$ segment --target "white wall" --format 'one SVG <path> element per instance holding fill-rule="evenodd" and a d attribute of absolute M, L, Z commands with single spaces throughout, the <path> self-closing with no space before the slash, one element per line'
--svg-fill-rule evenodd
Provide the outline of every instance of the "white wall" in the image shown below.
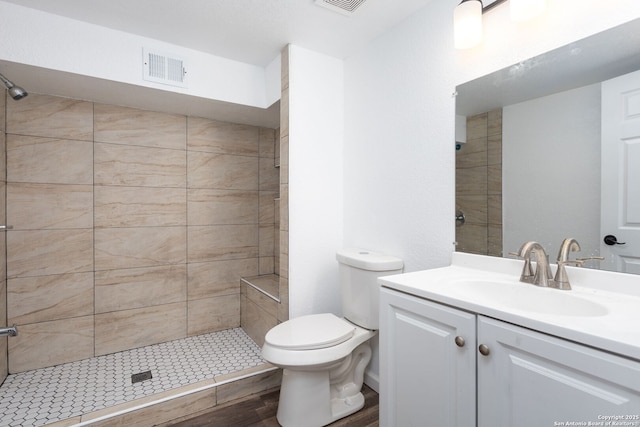
<path fill-rule="evenodd" d="M 456 85 L 640 16 L 640 3 L 636 0 L 615 0 L 608 2 L 575 0 L 548 0 L 548 9 L 544 16 L 527 23 L 512 23 L 509 18 L 508 1 L 484 15 L 485 40 L 478 48 L 457 52 L 453 47 L 452 15 L 457 2 L 446 0 L 435 0 L 423 9 L 345 61 L 345 224 L 345 246 L 358 246 L 399 256 L 405 260 L 406 272 L 449 264 L 454 239 L 454 100 L 452 96 Z"/>
<path fill-rule="evenodd" d="M 386 253 L 402 258 L 405 263 L 405 272 L 448 265 L 453 247 L 454 233 L 454 98 L 454 75 L 446 65 L 453 62 L 453 38 L 449 23 L 454 4 L 436 0 L 432 5 L 408 19 L 373 43 L 360 53 L 346 60 L 345 65 L 344 228 L 344 246 L 355 246 Z M 378 337 L 372 339 L 373 356 L 364 381 L 378 391 L 379 363 Z"/>
<path fill-rule="evenodd" d="M 335 258 L 336 251 L 342 246 L 343 228 L 343 159 L 344 95 L 343 61 L 292 45 L 289 52 L 289 281 L 291 285 L 289 295 L 291 317 L 312 313 L 331 312 L 342 315 L 339 290 L 338 265 Z"/>
<path fill-rule="evenodd" d="M 378 39 L 361 52 L 345 61 L 345 245 L 361 247 L 397 256 L 405 260 L 405 272 L 446 265 L 449 261 L 454 239 L 454 153 L 453 149 L 454 109 L 454 74 L 448 65 L 453 63 L 453 37 L 449 22 L 455 5 L 451 2 L 436 1 Z"/>
<path fill-rule="evenodd" d="M 147 38 L 127 33 L 0 1 L 0 60 L 8 61 L 135 85 L 148 87 L 243 105 L 266 108 L 280 97 L 274 98 L 274 93 L 279 93 L 280 78 L 273 71 L 279 71 L 279 62 L 275 61 L 265 68 L 239 62 Z M 188 88 L 181 88 L 143 81 L 142 47 L 158 49 L 164 52 L 188 58 L 187 80 Z"/>
<path fill-rule="evenodd" d="M 516 251 L 522 243 L 532 240 L 540 242 L 554 262 L 563 237 L 575 237 L 582 247 L 581 256 L 599 255 L 600 234 L 600 85 L 596 84 L 505 107 L 503 111 L 503 244 L 506 252 Z"/>
<path fill-rule="evenodd" d="M 436 0 L 345 61 L 344 200 L 344 246 L 359 246 L 404 258 L 406 272 L 448 265 L 453 250 L 455 189 L 454 182 L 454 100 L 452 96 L 456 85 L 627 21 L 640 17 L 640 2 L 636 0 L 589 1 L 581 0 L 548 0 L 548 13 L 530 23 L 513 24 L 509 21 L 508 2 L 485 14 L 486 37 L 483 45 L 468 51 L 454 51 L 453 42 L 452 13 L 458 1 Z M 374 341 L 374 357 L 367 373 L 366 383 L 377 388 L 378 351 Z"/>

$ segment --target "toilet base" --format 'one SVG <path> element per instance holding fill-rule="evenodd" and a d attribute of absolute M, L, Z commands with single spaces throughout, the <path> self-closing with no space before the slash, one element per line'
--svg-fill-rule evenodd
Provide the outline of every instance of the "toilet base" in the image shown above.
<path fill-rule="evenodd" d="M 312 371 L 303 371 L 284 368 L 276 419 L 284 427 L 322 427 L 358 411 L 364 407 L 365 400 L 361 390 L 363 383 L 364 369 L 371 359 L 371 350 L 367 342 L 357 347 L 351 355 L 331 369 Z"/>

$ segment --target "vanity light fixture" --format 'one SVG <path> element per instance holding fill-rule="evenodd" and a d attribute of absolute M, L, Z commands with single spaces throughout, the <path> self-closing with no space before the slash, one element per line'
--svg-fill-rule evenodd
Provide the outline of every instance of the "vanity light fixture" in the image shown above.
<path fill-rule="evenodd" d="M 494 7 L 506 1 L 507 0 L 485 0 L 488 6 L 483 6 L 482 0 L 462 0 L 460 4 L 454 9 L 454 44 L 456 49 L 468 49 L 477 46 L 482 40 L 482 14 Z M 513 21 L 525 21 L 533 18 L 543 13 L 546 7 L 546 0 L 509 0 L 510 4 L 510 16 Z"/>
<path fill-rule="evenodd" d="M 454 11 L 454 43 L 456 49 L 466 49 L 471 48 L 479 44 L 482 40 L 482 12 L 483 6 L 481 0 L 462 0 L 462 2 L 458 5 Z"/>

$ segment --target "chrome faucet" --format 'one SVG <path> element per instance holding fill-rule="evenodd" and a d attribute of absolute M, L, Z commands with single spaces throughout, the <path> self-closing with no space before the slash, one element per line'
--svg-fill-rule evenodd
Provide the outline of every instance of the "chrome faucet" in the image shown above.
<path fill-rule="evenodd" d="M 531 241 L 524 244 L 522 246 L 516 255 L 524 259 L 524 265 L 520 280 L 521 282 L 530 283 L 535 285 L 544 287 L 553 286 L 552 276 L 547 255 L 544 250 L 544 249 L 539 243 Z M 536 268 L 534 274 L 531 265 L 531 255 L 532 251 L 535 255 Z"/>
<path fill-rule="evenodd" d="M 575 238 L 566 238 L 562 243 L 558 254 L 557 263 L 557 270 L 553 281 L 554 283 L 554 287 L 561 290 L 571 290 L 571 287 L 565 267 L 568 264 L 572 264 L 576 266 L 582 266 L 586 260 L 604 260 L 604 257 L 596 257 L 578 258 L 575 260 L 569 260 L 569 256 L 570 252 L 580 251 L 581 249 Z"/>

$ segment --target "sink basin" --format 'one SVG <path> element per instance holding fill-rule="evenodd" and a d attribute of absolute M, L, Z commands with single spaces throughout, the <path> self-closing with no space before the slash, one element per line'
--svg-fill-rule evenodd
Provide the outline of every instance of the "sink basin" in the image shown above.
<path fill-rule="evenodd" d="M 607 315 L 608 311 L 606 307 L 596 302 L 575 295 L 570 291 L 539 287 L 534 285 L 522 283 L 517 281 L 509 282 L 470 279 L 472 280 L 457 281 L 450 284 L 449 290 L 474 302 L 485 305 L 523 311 L 555 315 L 591 317 Z"/>

